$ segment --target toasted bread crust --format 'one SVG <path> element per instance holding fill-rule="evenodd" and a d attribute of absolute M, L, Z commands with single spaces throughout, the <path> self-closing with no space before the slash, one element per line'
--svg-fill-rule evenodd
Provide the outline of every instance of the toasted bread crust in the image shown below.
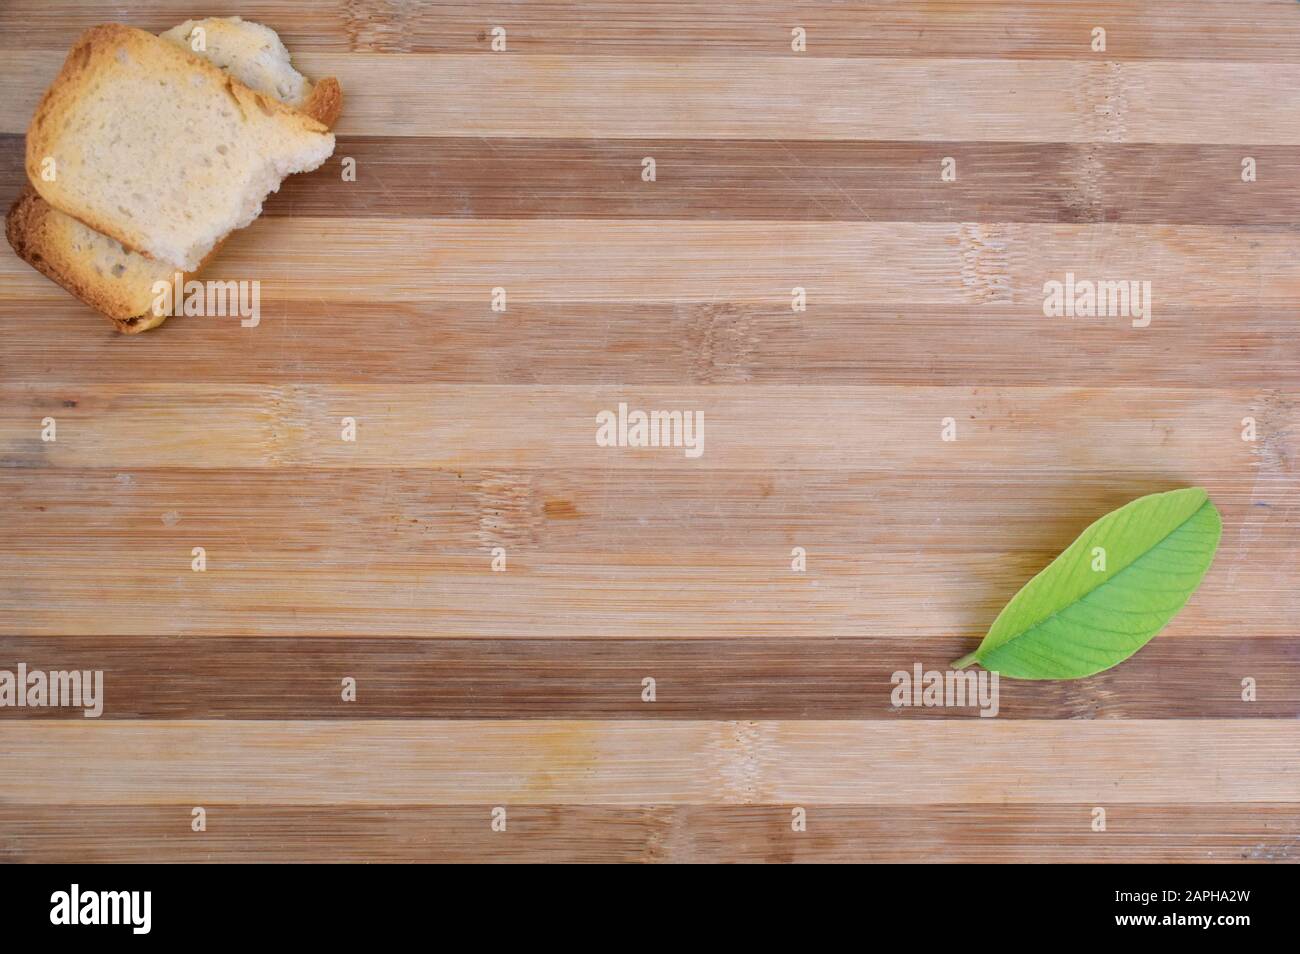
<path fill-rule="evenodd" d="M 27 134 L 26 171 L 30 182 L 47 202 L 133 250 L 142 251 L 144 233 L 118 218 L 95 212 L 73 198 L 58 179 L 47 181 L 40 175 L 42 159 L 57 154 L 58 137 L 83 91 L 101 81 L 116 67 L 116 59 L 121 51 L 156 64 L 158 69 L 190 76 L 200 75 L 223 86 L 246 114 L 258 110 L 267 115 L 280 114 L 291 119 L 305 132 L 328 133 L 328 127 L 307 114 L 249 88 L 193 52 L 175 46 L 147 32 L 118 24 L 104 24 L 86 30 L 74 45 L 57 77 L 40 101 Z"/>
<path fill-rule="evenodd" d="M 58 213 L 30 187 L 14 202 L 5 220 L 6 236 L 12 248 L 23 260 L 91 307 L 108 317 L 118 331 L 129 334 L 138 333 L 161 325 L 168 316 L 152 314 L 152 295 L 142 296 L 144 289 L 139 282 L 125 281 L 97 274 L 92 263 L 75 251 L 66 235 L 59 232 Z"/>
<path fill-rule="evenodd" d="M 302 107 L 302 111 L 330 129 L 335 125 L 342 110 L 343 98 L 341 86 L 334 77 L 328 77 L 316 83 L 309 97 Z"/>

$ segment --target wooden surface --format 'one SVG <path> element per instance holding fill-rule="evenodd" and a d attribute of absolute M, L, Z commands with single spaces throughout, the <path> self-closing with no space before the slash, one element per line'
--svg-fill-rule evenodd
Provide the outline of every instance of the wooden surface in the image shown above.
<path fill-rule="evenodd" d="M 0 261 L 0 669 L 104 669 L 106 701 L 98 721 L 68 709 L 0 709 L 0 860 L 1293 861 L 1300 859 L 1300 230 L 1300 6 L 1289 0 L 1137 2 L 636 2 L 191 4 L 135 3 L 126 22 L 157 32 L 197 13 L 254 18 L 278 30 L 307 73 L 340 76 L 347 96 L 336 157 L 269 200 L 264 217 L 228 242 L 208 275 L 262 281 L 262 324 L 191 317 L 127 339 L 6 251 Z M 1221 550 L 1201 589 L 1171 626 L 1129 662 L 1087 681 L 1002 684 L 999 715 L 891 706 L 892 672 L 942 668 L 974 646 L 1007 598 L 1094 518 L 1136 495 L 1192 484 L 1206 486 L 1225 518 Z M 80 29 L 125 16 L 116 3 L 6 0 L 0 17 L 0 200 L 20 189 L 23 133 L 35 103 Z M 1043 317 L 1041 285 L 1065 275 L 1152 281 L 1152 324 Z M 597 447 L 594 415 L 618 405 L 703 411 L 706 452 Z M 939 182 L 942 157 L 957 158 L 958 181 Z M 507 28 L 507 52 L 490 52 L 491 27 Z M 792 27 L 808 29 L 807 53 L 790 51 Z M 791 312 L 792 287 L 807 288 L 808 311 Z M 1107 28 L 1107 52 L 1089 49 L 1092 27 Z M 357 418 L 357 441 L 340 441 L 342 417 Z M 57 418 L 57 442 L 40 440 L 42 418 Z M 357 159 L 357 181 L 341 181 L 341 157 Z M 1257 159 L 1258 181 L 1240 181 L 1245 155 Z M 357 701 L 339 698 L 344 676 L 358 679 Z M 507 288 L 508 311 L 489 308 L 495 286 Z M 942 418 L 957 420 L 957 441 L 940 441 Z M 807 572 L 791 571 L 792 548 L 807 550 Z M 491 831 L 492 808 L 507 809 L 507 831 Z"/>

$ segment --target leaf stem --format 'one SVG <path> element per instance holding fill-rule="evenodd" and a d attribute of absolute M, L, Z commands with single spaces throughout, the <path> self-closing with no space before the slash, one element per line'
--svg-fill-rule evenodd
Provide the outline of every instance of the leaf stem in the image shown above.
<path fill-rule="evenodd" d="M 955 669 L 963 669 L 977 662 L 977 653 L 973 652 L 951 663 L 951 666 Z"/>

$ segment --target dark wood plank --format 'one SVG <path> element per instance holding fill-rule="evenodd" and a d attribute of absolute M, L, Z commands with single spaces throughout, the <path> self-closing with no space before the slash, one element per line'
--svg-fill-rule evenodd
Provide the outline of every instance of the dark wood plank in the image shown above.
<path fill-rule="evenodd" d="M 290 177 L 266 214 L 402 216 L 465 218 L 696 218 L 789 221 L 951 221 L 1064 223 L 1291 224 L 1300 219 L 1300 146 L 1084 143 L 716 141 L 704 140 L 573 140 L 358 137 L 341 139 L 335 158 L 312 175 Z M 359 177 L 345 187 L 335 187 L 342 157 L 355 158 Z M 944 157 L 956 159 L 957 181 L 942 183 L 940 173 Z M 1257 180 L 1246 184 L 1241 178 L 1243 156 L 1255 158 Z M 642 158 L 656 160 L 656 182 L 641 181 Z"/>
<path fill-rule="evenodd" d="M 833 639 L 437 639 L 428 639 L 264 638 L 85 636 L 34 637 L 0 636 L 0 668 L 14 672 L 21 661 L 32 671 L 102 670 L 104 676 L 102 719 L 702 719 L 979 719 L 979 707 L 894 707 L 894 673 L 948 669 L 951 660 L 971 649 L 972 639 L 951 637 L 922 641 L 878 635 Z M 1065 682 L 1000 681 L 994 717 L 1002 719 L 1300 719 L 1300 646 L 1287 637 L 1196 636 L 1174 628 L 1119 667 L 1085 680 Z M 81 709 L 44 707 L 0 709 L 2 719 L 84 719 Z M 1248 675 L 1257 681 L 1257 702 L 1242 702 L 1242 679 Z M 340 689 L 345 676 L 357 680 L 356 702 L 343 702 Z M 656 679 L 656 701 L 642 701 L 643 678 Z"/>
<path fill-rule="evenodd" d="M 1084 143 L 868 142 L 342 137 L 334 158 L 313 174 L 289 177 L 264 214 L 342 217 L 733 219 L 776 221 L 976 221 L 980 222 L 1288 225 L 1300 219 L 1300 146 Z M 23 182 L 22 136 L 0 134 L 0 200 L 7 209 Z M 1248 155 L 1257 160 L 1257 182 L 1241 182 L 1241 159 Z M 357 181 L 338 185 L 344 157 L 357 160 Z M 641 161 L 646 155 L 656 158 L 657 181 L 641 181 Z M 940 182 L 942 158 L 957 160 L 958 181 Z"/>

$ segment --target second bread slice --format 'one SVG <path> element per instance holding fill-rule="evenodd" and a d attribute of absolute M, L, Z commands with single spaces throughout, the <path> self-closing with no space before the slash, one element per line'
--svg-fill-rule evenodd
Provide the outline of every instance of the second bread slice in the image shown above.
<path fill-rule="evenodd" d="M 263 200 L 288 174 L 315 169 L 334 151 L 334 137 L 323 124 L 263 94 L 255 92 L 206 61 L 151 34 L 114 23 L 92 28 L 79 39 L 37 110 L 27 136 L 27 173 L 45 201 L 127 246 L 185 271 L 194 270 L 226 233 L 249 224 L 260 212 Z"/>

